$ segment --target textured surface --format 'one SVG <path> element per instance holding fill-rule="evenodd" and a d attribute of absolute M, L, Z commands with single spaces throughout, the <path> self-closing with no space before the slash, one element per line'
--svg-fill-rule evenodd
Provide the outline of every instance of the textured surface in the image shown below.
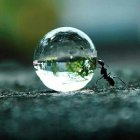
<path fill-rule="evenodd" d="M 117 140 L 124 139 L 130 140 L 133 139 L 140 139 L 140 87 L 140 83 L 139 82 L 140 78 L 140 74 L 138 68 L 133 66 L 132 69 L 128 68 L 127 69 L 122 67 L 112 69 L 113 75 L 118 75 L 127 82 L 128 87 L 124 87 L 122 83 L 116 80 L 117 84 L 114 88 L 109 87 L 104 80 L 100 81 L 97 87 L 94 85 L 95 81 L 99 76 L 97 70 L 97 77 L 89 84 L 88 88 L 79 91 L 66 93 L 60 93 L 48 90 L 44 87 L 35 74 L 33 69 L 29 68 L 23 68 L 22 66 L 15 64 L 1 64 L 0 71 L 0 134 L 0 138 L 19 139 L 69 139 L 104 139 L 102 140 L 109 139 Z"/>

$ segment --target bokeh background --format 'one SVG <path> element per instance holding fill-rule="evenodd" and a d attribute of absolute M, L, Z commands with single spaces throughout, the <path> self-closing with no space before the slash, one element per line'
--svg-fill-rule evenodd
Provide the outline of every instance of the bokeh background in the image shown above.
<path fill-rule="evenodd" d="M 18 0 L 0 0 L 0 58 L 1 62 L 10 61 L 15 61 L 19 63 L 28 65 L 32 65 L 32 60 L 34 51 L 37 45 L 39 40 L 49 31 L 55 28 L 63 26 L 69 26 L 74 27 L 80 29 L 89 35 L 97 49 L 99 58 L 104 59 L 107 63 L 111 62 L 115 63 L 119 62 L 120 63 L 129 65 L 130 63 L 138 65 L 140 52 L 140 1 L 138 0 L 87 0 L 75 0 L 77 1 L 69 0 Z"/>

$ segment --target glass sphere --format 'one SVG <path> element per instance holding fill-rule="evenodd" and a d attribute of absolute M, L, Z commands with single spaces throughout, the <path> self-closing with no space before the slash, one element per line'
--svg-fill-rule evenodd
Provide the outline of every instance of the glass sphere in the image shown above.
<path fill-rule="evenodd" d="M 45 86 L 56 91 L 60 91 L 65 92 L 78 90 L 86 86 L 91 80 L 94 74 L 94 72 L 96 68 L 96 63 L 97 53 L 95 48 L 90 38 L 83 32 L 75 28 L 69 27 L 61 27 L 56 29 L 55 29 L 46 34 L 41 40 L 34 54 L 34 59 L 33 64 L 37 74 Z"/>

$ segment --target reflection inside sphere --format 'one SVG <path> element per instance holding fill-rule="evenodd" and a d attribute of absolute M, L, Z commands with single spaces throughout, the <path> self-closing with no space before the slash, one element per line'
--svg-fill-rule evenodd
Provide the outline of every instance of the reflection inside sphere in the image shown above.
<path fill-rule="evenodd" d="M 96 67 L 96 59 L 97 55 L 96 50 L 90 38 L 83 32 L 75 28 L 69 27 L 62 27 L 51 31 L 45 35 L 41 41 L 40 42 L 34 54 L 34 59 L 33 64 L 37 74 L 43 83 L 49 88 L 58 91 L 62 91 L 64 92 L 77 90 L 83 88 L 92 78 L 94 74 L 94 71 Z"/>

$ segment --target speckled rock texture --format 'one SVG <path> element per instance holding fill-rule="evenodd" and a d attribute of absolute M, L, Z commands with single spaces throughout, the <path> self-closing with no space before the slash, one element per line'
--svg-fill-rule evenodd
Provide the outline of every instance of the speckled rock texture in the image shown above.
<path fill-rule="evenodd" d="M 34 69 L 22 66 L 18 64 L 14 63 L 4 64 L 4 63 L 0 65 L 0 139 L 10 139 L 47 140 L 64 140 L 68 139 L 75 140 L 79 139 L 84 140 L 89 139 L 110 140 L 131 140 L 140 139 L 140 75 L 139 68 L 134 66 L 126 67 L 121 66 L 117 67 L 110 65 L 112 68 L 109 68 L 112 73 L 112 75 L 116 75 L 122 78 L 126 82 L 127 86 L 124 86 L 119 80 L 115 79 L 116 83 L 115 87 L 111 87 L 103 80 L 100 81 L 97 86 L 95 84 L 96 80 L 100 77 L 98 69 L 91 83 L 84 89 L 77 91 L 73 92 L 63 93 L 52 91 L 46 88 L 41 82 L 35 74 Z"/>

